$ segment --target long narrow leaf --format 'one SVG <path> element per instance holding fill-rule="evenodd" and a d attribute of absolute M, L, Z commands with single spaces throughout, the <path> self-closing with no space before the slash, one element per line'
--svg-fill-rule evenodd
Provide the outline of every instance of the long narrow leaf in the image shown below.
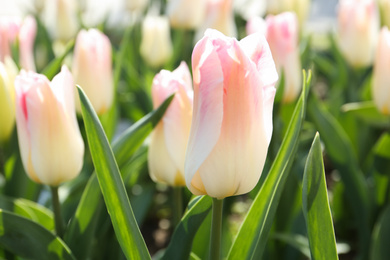
<path fill-rule="evenodd" d="M 325 260 L 330 259 L 338 259 L 334 230 L 328 199 L 325 178 L 325 174 L 320 141 L 318 132 L 315 137 L 306 162 L 303 180 L 302 202 L 303 212 L 305 217 L 307 230 L 311 252 L 312 259 L 318 260 L 321 259 Z"/>
<path fill-rule="evenodd" d="M 62 55 L 53 60 L 43 69 L 41 73 L 45 75 L 49 80 L 53 79 L 53 78 L 59 71 L 61 67 L 62 63 L 66 56 L 70 53 L 74 46 L 75 42 L 76 41 L 72 40 L 68 42 Z"/>
<path fill-rule="evenodd" d="M 71 259 L 75 259 L 69 249 L 63 241 L 52 233 L 40 225 L 30 220 L 20 216 L 0 209 L 0 247 L 5 249 L 15 254 L 24 258 L 45 260 L 58 259 L 62 259 L 66 260 Z"/>
<path fill-rule="evenodd" d="M 390 206 L 386 206 L 388 207 L 383 210 L 382 216 L 379 219 L 378 223 L 376 224 L 375 229 L 373 233 L 373 236 L 371 250 L 371 258 L 369 259 L 381 260 L 385 260 L 389 259 L 390 253 L 389 240 L 390 242 Z"/>
<path fill-rule="evenodd" d="M 265 181 L 252 204 L 251 207 L 244 220 L 229 252 L 228 259 L 260 259 L 263 253 L 265 246 L 283 188 L 288 175 L 288 170 L 291 165 L 297 145 L 301 127 L 305 117 L 307 95 L 311 77 L 310 71 L 307 78 L 304 72 L 304 84 L 302 93 L 298 101 L 286 135 L 279 150 L 278 154 Z"/>
<path fill-rule="evenodd" d="M 117 237 L 123 251 L 127 259 L 150 259 L 150 256 L 134 216 L 115 158 L 100 122 L 87 97 L 80 87 L 78 89 L 86 131 L 92 157 L 101 190 Z"/>

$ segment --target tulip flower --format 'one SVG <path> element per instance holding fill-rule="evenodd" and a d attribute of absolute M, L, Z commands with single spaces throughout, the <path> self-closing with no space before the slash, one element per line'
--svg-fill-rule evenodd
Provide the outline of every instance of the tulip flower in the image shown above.
<path fill-rule="evenodd" d="M 7 56 L 4 63 L 0 62 L 0 144 L 4 142 L 8 139 L 12 132 L 15 121 L 15 104 L 14 81 L 16 76 L 18 72 L 18 70 L 11 58 Z"/>
<path fill-rule="evenodd" d="M 112 68 L 112 56 L 111 43 L 107 36 L 96 29 L 89 29 L 88 31 L 84 30 L 80 31 L 76 40 L 72 67 L 72 71 L 74 78 L 76 84 L 80 85 L 90 100 L 97 114 L 101 115 L 102 114 L 109 109 L 112 104 L 114 95 Z M 76 103 L 77 111 L 81 111 L 78 98 Z"/>
<path fill-rule="evenodd" d="M 376 56 L 374 66 L 373 76 L 372 95 L 375 103 L 379 111 L 386 115 L 390 115 L 390 94 L 389 90 L 390 86 L 390 32 L 387 27 L 383 27 L 380 33 Z"/>
<path fill-rule="evenodd" d="M 170 59 L 172 55 L 173 51 L 172 42 L 171 43 L 169 21 L 167 17 L 159 16 L 147 15 L 144 20 L 142 26 L 142 37 L 140 49 L 140 53 L 143 58 L 150 66 L 154 67 L 158 67 L 162 65 Z"/>
<path fill-rule="evenodd" d="M 28 70 L 36 71 L 34 60 L 34 54 L 33 56 L 34 50 L 33 51 L 34 45 L 34 43 L 37 31 L 37 25 L 35 19 L 31 16 L 29 16 L 25 18 L 21 27 L 18 35 L 19 41 L 20 64 L 23 69 Z"/>
<path fill-rule="evenodd" d="M 375 0 L 342 0 L 339 2 L 338 13 L 338 42 L 340 50 L 349 64 L 354 67 L 362 67 L 371 65 L 374 58 L 375 48 L 379 32 L 379 16 L 377 6 Z"/>
<path fill-rule="evenodd" d="M 277 69 L 280 74 L 283 70 L 284 80 L 284 87 L 283 102 L 286 103 L 293 101 L 297 98 L 302 87 L 300 55 L 298 41 L 299 36 L 298 29 L 298 21 L 296 15 L 291 12 L 287 12 L 274 16 L 269 14 L 266 19 L 267 28 L 266 33 L 266 38 L 269 44 Z"/>
<path fill-rule="evenodd" d="M 63 182 L 73 179 L 79 174 L 83 164 L 84 144 L 78 126 L 75 113 L 74 98 L 74 94 L 75 86 L 73 82 L 72 76 L 68 69 L 64 66 L 59 74 L 55 76 L 51 82 L 44 76 L 30 71 L 28 72 L 22 70 L 15 80 L 16 100 L 16 119 L 19 144 L 23 165 L 29 177 L 36 182 L 53 186 L 57 186 Z"/>
<path fill-rule="evenodd" d="M 237 31 L 234 19 L 233 6 L 232 0 L 209 0 L 207 5 L 206 14 L 203 24 L 198 29 L 196 34 L 195 39 L 200 39 L 203 35 L 207 28 L 215 29 L 230 37 L 237 37 Z"/>
<path fill-rule="evenodd" d="M 164 116 L 152 133 L 148 153 L 148 163 L 150 176 L 155 181 L 166 183 L 172 186 L 185 186 L 184 173 L 184 165 L 186 148 L 190 130 L 192 114 L 192 82 L 189 70 L 184 61 L 174 72 L 163 70 L 154 77 L 152 88 L 152 96 L 155 109 L 167 98 L 175 92 L 175 96 L 166 112 Z"/>
<path fill-rule="evenodd" d="M 275 91 L 275 84 L 278 78 L 274 62 L 268 44 L 263 36 L 259 33 L 250 35 L 238 42 L 236 39 L 227 37 L 215 30 L 210 29 L 205 32 L 205 36 L 196 44 L 192 57 L 192 63 L 194 90 L 194 105 L 192 122 L 185 163 L 185 178 L 187 187 L 196 195 L 206 194 L 212 197 L 220 199 L 228 196 L 237 195 L 249 192 L 257 183 L 263 168 L 272 134 L 272 114 Z"/>
<path fill-rule="evenodd" d="M 380 11 L 381 15 L 382 24 L 387 27 L 390 28 L 390 0 L 379 0 Z"/>
<path fill-rule="evenodd" d="M 10 56 L 11 58 L 11 44 L 15 41 L 18 34 L 21 23 L 21 20 L 17 17 L 1 17 L 0 20 L 0 62 L 4 62 L 6 56 Z"/>
<path fill-rule="evenodd" d="M 203 21 L 206 9 L 206 5 L 208 0 L 196 0 L 198 1 L 190 0 L 173 0 L 168 2 L 167 11 L 172 27 L 176 28 L 187 29 L 194 29 L 198 28 Z"/>
<path fill-rule="evenodd" d="M 126 5 L 127 9 L 128 9 L 133 12 L 143 12 L 149 1 L 150 0 L 127 0 L 125 1 Z"/>

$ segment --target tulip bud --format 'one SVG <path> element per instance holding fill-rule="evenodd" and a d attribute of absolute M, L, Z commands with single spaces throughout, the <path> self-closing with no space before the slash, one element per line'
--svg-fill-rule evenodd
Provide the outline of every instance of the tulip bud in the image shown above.
<path fill-rule="evenodd" d="M 143 58 L 149 65 L 153 67 L 157 67 L 161 66 L 171 58 L 173 52 L 172 41 L 171 43 L 169 22 L 167 17 L 159 16 L 155 16 L 149 15 L 145 17 L 142 26 L 142 37 L 140 49 L 140 53 Z"/>
<path fill-rule="evenodd" d="M 143 12 L 149 1 L 150 0 L 126 0 L 126 5 L 127 9 L 128 9 L 133 12 Z"/>
<path fill-rule="evenodd" d="M 210 28 L 215 29 L 230 37 L 237 37 L 237 31 L 234 19 L 233 7 L 232 0 L 209 0 L 207 6 L 206 16 L 204 21 L 197 31 L 195 38 L 197 40 L 201 38 L 206 30 L 206 29 Z"/>
<path fill-rule="evenodd" d="M 43 14 L 43 18 L 45 22 L 47 28 L 52 38 L 65 42 L 75 37 L 79 29 L 79 25 L 77 15 L 77 2 L 74 0 L 51 0 L 46 2 L 45 9 Z"/>
<path fill-rule="evenodd" d="M 227 37 L 215 30 L 208 29 L 201 40 L 195 46 L 192 57 L 192 62 L 194 89 L 194 105 L 192 122 L 185 163 L 185 176 L 186 184 L 192 193 L 198 195 L 205 194 L 220 199 L 228 196 L 237 195 L 249 192 L 257 183 L 263 168 L 272 134 L 272 113 L 275 90 L 274 86 L 278 77 L 269 47 L 264 37 L 259 33 L 250 35 L 238 42 L 236 39 Z"/>
<path fill-rule="evenodd" d="M 267 30 L 267 24 L 265 20 L 261 17 L 257 16 L 252 16 L 254 17 L 249 18 L 245 28 L 246 30 L 247 35 L 249 35 L 255 33 L 260 33 L 265 36 L 266 36 Z"/>
<path fill-rule="evenodd" d="M 87 31 L 83 30 L 79 32 L 76 40 L 72 67 L 72 71 L 74 78 L 76 84 L 80 85 L 90 100 L 97 114 L 101 115 L 112 106 L 114 91 L 112 69 L 112 53 L 110 41 L 106 35 L 95 29 L 90 29 Z M 76 105 L 77 111 L 81 112 L 79 100 L 77 99 Z"/>
<path fill-rule="evenodd" d="M 37 30 L 37 25 L 35 19 L 31 16 L 27 16 L 24 20 L 19 32 L 19 43 L 20 63 L 22 68 L 26 70 L 29 70 L 36 71 L 33 52 L 34 44 L 35 39 Z"/>
<path fill-rule="evenodd" d="M 283 102 L 287 103 L 295 100 L 299 94 L 302 86 L 301 81 L 301 67 L 298 40 L 299 36 L 298 29 L 298 21 L 296 15 L 291 12 L 287 12 L 275 16 L 271 15 L 266 17 L 267 30 L 266 37 L 270 47 L 277 69 L 280 74 L 283 70 L 284 80 L 284 87 Z"/>
<path fill-rule="evenodd" d="M 362 67 L 371 65 L 373 61 L 374 57 L 375 48 L 379 31 L 379 17 L 377 7 L 374 0 L 342 0 L 339 2 L 338 13 L 338 43 L 341 51 L 348 63 L 354 67 Z"/>
<path fill-rule="evenodd" d="M 11 58 L 11 45 L 15 40 L 19 32 L 19 29 L 21 24 L 21 20 L 17 17 L 1 17 L 0 20 L 0 62 L 4 62 L 6 56 L 10 56 Z"/>
<path fill-rule="evenodd" d="M 380 11 L 381 15 L 382 24 L 387 27 L 390 28 L 390 0 L 379 0 Z"/>
<path fill-rule="evenodd" d="M 170 21 L 171 25 L 175 28 L 190 29 L 194 29 L 198 28 L 203 21 L 206 9 L 206 5 L 208 0 L 196 0 L 198 1 L 190 0 L 173 0 L 168 3 L 167 11 Z"/>
<path fill-rule="evenodd" d="M 373 76 L 372 95 L 375 103 L 377 107 L 380 112 L 386 115 L 390 115 L 390 95 L 389 91 L 390 83 L 390 32 L 387 27 L 383 27 L 380 33 L 379 39 L 376 56 L 374 64 Z"/>
<path fill-rule="evenodd" d="M 61 72 L 50 82 L 45 76 L 31 72 L 22 71 L 16 78 L 15 82 L 16 96 L 16 119 L 19 144 L 23 165 L 29 177 L 36 182 L 53 186 L 57 186 L 63 182 L 73 179 L 79 174 L 83 164 L 84 144 L 78 126 L 75 113 L 74 98 L 74 91 L 75 87 L 71 74 L 64 65 Z"/>
<path fill-rule="evenodd" d="M 0 62 L 0 144 L 7 140 L 12 132 L 15 120 L 15 104 L 14 81 L 16 76 L 18 72 L 18 70 L 11 58 L 7 56 L 5 59 L 4 63 Z"/>
<path fill-rule="evenodd" d="M 152 93 L 154 107 L 156 108 L 167 98 L 175 92 L 175 96 L 165 114 L 151 135 L 151 139 L 148 152 L 148 163 L 150 176 L 155 181 L 166 183 L 172 186 L 185 186 L 184 173 L 184 165 L 186 148 L 190 130 L 192 114 L 192 89 L 191 76 L 188 67 L 183 61 L 180 66 L 172 72 L 164 70 L 157 74 L 153 80 Z"/>

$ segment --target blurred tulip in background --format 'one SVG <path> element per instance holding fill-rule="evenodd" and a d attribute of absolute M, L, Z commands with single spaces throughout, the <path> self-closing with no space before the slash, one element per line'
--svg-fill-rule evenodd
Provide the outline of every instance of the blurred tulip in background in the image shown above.
<path fill-rule="evenodd" d="M 247 193 L 255 186 L 258 181 L 263 168 L 272 134 L 272 114 L 275 91 L 274 85 L 278 77 L 269 47 L 263 35 L 259 33 L 250 35 L 238 42 L 236 39 L 227 37 L 215 30 L 209 29 L 195 47 L 192 57 L 192 63 L 194 87 L 194 111 L 186 156 L 185 169 L 186 184 L 192 193 L 199 195 L 204 194 L 220 199 L 225 197 Z"/>
<path fill-rule="evenodd" d="M 8 139 L 12 132 L 14 126 L 15 120 L 15 100 L 14 81 L 17 74 L 18 70 L 11 58 L 7 56 L 4 61 L 4 63 L 0 61 L 0 144 L 4 142 Z"/>
<path fill-rule="evenodd" d="M 74 95 L 75 87 L 72 76 L 67 68 L 63 66 L 61 72 L 50 82 L 45 76 L 31 72 L 27 72 L 22 70 L 15 80 L 16 100 L 16 119 L 19 145 L 23 164 L 26 171 L 30 178 L 36 182 L 53 186 L 57 186 L 62 183 L 76 177 L 79 173 L 83 164 L 84 144 L 79 129 L 76 118 L 74 102 Z"/>
<path fill-rule="evenodd" d="M 381 29 L 374 66 L 373 78 L 372 93 L 374 101 L 379 111 L 386 115 L 390 115 L 390 33 L 389 28 L 385 27 Z"/>
<path fill-rule="evenodd" d="M 276 15 L 283 12 L 294 12 L 297 16 L 300 25 L 302 25 L 307 19 L 309 13 L 310 7 L 310 0 L 267 0 L 267 13 Z"/>
<path fill-rule="evenodd" d="M 185 62 L 182 62 L 180 66 L 172 72 L 165 70 L 156 75 L 153 81 L 152 92 L 153 104 L 155 108 L 161 105 L 164 100 L 175 92 L 175 96 L 163 118 L 152 133 L 148 153 L 148 163 L 150 176 L 154 181 L 166 183 L 172 186 L 185 186 L 184 173 L 184 165 L 186 148 L 190 130 L 192 115 L 192 103 L 193 99 L 192 80 L 190 72 Z"/>
<path fill-rule="evenodd" d="M 143 58 L 149 65 L 153 67 L 157 67 L 161 66 L 168 61 L 171 57 L 173 53 L 173 48 L 171 39 L 170 34 L 170 27 L 168 17 L 162 16 L 147 15 L 144 20 L 142 24 L 142 36 L 140 49 L 140 53 Z"/>
<path fill-rule="evenodd" d="M 35 19 L 31 16 L 29 16 L 24 19 L 23 23 L 20 28 L 19 35 L 18 34 L 19 42 L 20 64 L 22 69 L 36 71 L 34 59 L 34 43 L 37 31 L 37 25 Z"/>
<path fill-rule="evenodd" d="M 372 65 L 374 57 L 376 44 L 379 32 L 379 15 L 377 5 L 374 0 L 340 0 L 338 8 L 338 27 L 337 32 L 338 42 L 340 50 L 349 64 L 354 67 L 364 67 Z"/>
<path fill-rule="evenodd" d="M 112 63 L 112 53 L 110 41 L 108 37 L 96 29 L 89 29 L 88 31 L 84 30 L 80 31 L 77 37 L 75 47 L 73 59 L 72 70 L 75 83 L 80 85 L 90 100 L 97 114 L 101 115 L 111 107 L 114 95 Z M 77 99 L 76 106 L 78 111 L 80 111 L 79 101 Z"/>
<path fill-rule="evenodd" d="M 193 29 L 198 28 L 202 22 L 204 18 L 206 9 L 207 2 L 208 0 L 173 0 L 168 2 L 167 13 L 169 17 L 172 28 Z"/>
<path fill-rule="evenodd" d="M 379 0 L 379 4 L 381 17 L 382 24 L 390 28 L 390 0 Z"/>

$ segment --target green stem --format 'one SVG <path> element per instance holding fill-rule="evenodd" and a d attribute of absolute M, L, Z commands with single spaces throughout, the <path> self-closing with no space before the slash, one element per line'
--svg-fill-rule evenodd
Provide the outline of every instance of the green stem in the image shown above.
<path fill-rule="evenodd" d="M 182 196 L 182 187 L 173 187 L 173 220 L 174 228 L 177 226 L 181 219 L 182 218 L 183 208 L 182 203 L 183 205 Z"/>
<path fill-rule="evenodd" d="M 211 234 L 210 238 L 209 259 L 212 260 L 216 260 L 220 259 L 221 238 L 222 224 L 222 217 L 223 199 L 221 200 L 214 198 L 213 197 L 212 210 L 212 219 Z"/>
<path fill-rule="evenodd" d="M 58 186 L 50 186 L 51 191 L 52 195 L 53 210 L 54 212 L 55 225 L 56 233 L 58 237 L 63 238 L 64 230 L 63 222 L 62 218 L 60 205 L 58 193 Z"/>

